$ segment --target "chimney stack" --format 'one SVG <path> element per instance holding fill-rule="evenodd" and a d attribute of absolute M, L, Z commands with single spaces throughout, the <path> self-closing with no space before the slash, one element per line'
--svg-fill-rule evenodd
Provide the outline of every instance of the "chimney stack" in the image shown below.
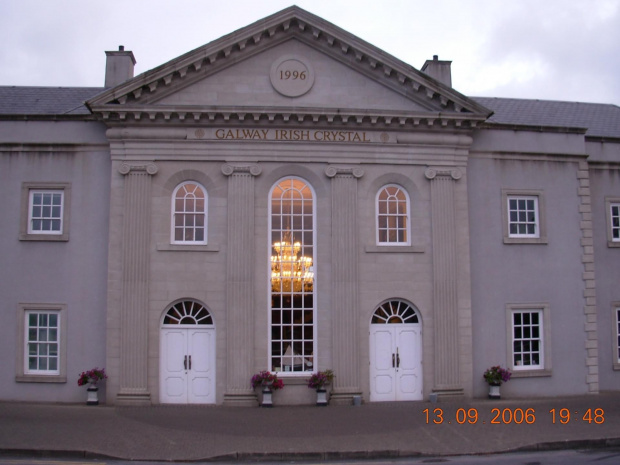
<path fill-rule="evenodd" d="M 423 72 L 429 76 L 446 85 L 452 88 L 451 73 L 451 61 L 439 60 L 437 55 L 433 55 L 433 60 L 427 60 L 423 66 L 421 70 Z"/>
<path fill-rule="evenodd" d="M 118 51 L 106 51 L 106 61 L 105 88 L 114 87 L 134 77 L 134 66 L 136 62 L 133 52 L 124 50 L 124 46 L 120 45 Z"/>

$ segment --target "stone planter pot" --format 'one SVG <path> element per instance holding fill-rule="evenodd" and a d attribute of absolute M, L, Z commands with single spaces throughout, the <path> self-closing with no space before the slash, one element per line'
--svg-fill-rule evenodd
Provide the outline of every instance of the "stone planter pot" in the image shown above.
<path fill-rule="evenodd" d="M 265 385 L 262 389 L 262 400 L 261 407 L 264 407 L 269 408 L 273 407 L 272 395 L 272 391 L 270 387 L 266 386 Z"/>
<path fill-rule="evenodd" d="M 496 385 L 489 385 L 489 398 L 492 399 L 499 399 L 501 398 L 500 391 L 500 385 L 498 384 Z"/>
<path fill-rule="evenodd" d="M 316 405 L 319 406 L 326 406 L 328 405 L 328 401 L 327 390 L 325 389 L 318 389 L 316 390 L 317 396 L 317 400 Z"/>
<path fill-rule="evenodd" d="M 99 404 L 98 395 L 98 388 L 94 383 L 90 383 L 89 387 L 87 389 L 87 405 L 97 405 Z"/>

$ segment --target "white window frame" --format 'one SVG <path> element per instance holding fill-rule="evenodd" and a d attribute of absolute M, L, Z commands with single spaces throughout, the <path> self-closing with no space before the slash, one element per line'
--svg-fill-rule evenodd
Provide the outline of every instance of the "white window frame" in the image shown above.
<path fill-rule="evenodd" d="M 502 189 L 502 214 L 504 237 L 504 244 L 547 244 L 544 198 L 541 190 L 524 190 Z M 520 201 L 534 201 L 534 218 L 533 222 L 536 229 L 534 233 L 517 233 L 511 232 L 511 224 L 512 226 L 510 202 L 515 200 Z"/>
<path fill-rule="evenodd" d="M 545 376 L 551 376 L 551 349 L 550 314 L 548 303 L 534 303 L 532 304 L 507 304 L 506 309 L 507 349 L 508 359 L 508 366 L 515 377 Z M 530 343 L 533 341 L 538 341 L 538 351 L 539 357 L 538 364 L 534 365 L 523 365 L 515 361 L 515 353 L 514 348 L 516 342 Z M 527 315 L 538 314 L 538 336 L 526 335 L 522 332 L 519 341 L 515 341 L 515 331 L 514 318 L 515 314 Z M 531 329 L 532 323 L 526 324 L 525 327 Z"/>
<path fill-rule="evenodd" d="M 607 221 L 607 231 L 608 247 L 620 247 L 620 197 L 607 197 L 605 200 L 606 215 Z"/>
<path fill-rule="evenodd" d="M 66 382 L 66 340 L 67 316 L 66 306 L 62 304 L 24 304 L 18 305 L 18 334 L 17 367 L 16 382 L 38 382 L 61 383 Z M 57 365 L 55 370 L 47 370 L 31 369 L 29 366 L 29 355 L 30 343 L 38 344 L 46 341 L 29 341 L 29 332 L 30 326 L 29 321 L 30 315 L 39 315 L 44 314 L 57 316 L 56 335 L 56 340 L 54 341 L 57 345 L 56 350 Z"/>
<path fill-rule="evenodd" d="M 39 183 L 29 182 L 22 184 L 22 203 L 20 231 L 19 239 L 25 241 L 31 240 L 38 241 L 69 241 L 69 230 L 70 195 L 71 187 L 69 183 Z M 34 209 L 34 198 L 36 194 L 40 194 L 44 195 L 49 194 L 56 195 L 60 194 L 61 198 L 61 202 L 59 215 L 44 215 L 33 217 Z M 33 221 L 39 218 L 54 219 L 60 221 L 60 228 L 56 230 L 33 229 Z"/>
<path fill-rule="evenodd" d="M 290 306 L 291 310 L 290 320 L 291 330 L 291 346 L 293 361 L 297 357 L 304 361 L 302 370 L 294 371 L 295 363 L 288 372 L 282 359 L 278 367 L 273 350 L 274 344 L 280 343 L 279 353 L 282 358 L 286 357 L 286 350 L 285 345 L 287 340 L 284 336 L 284 330 L 286 323 L 284 314 L 286 310 L 284 302 L 285 292 L 275 292 L 276 295 L 280 294 L 281 306 L 277 308 L 273 307 L 272 266 L 271 257 L 269 261 L 269 271 L 268 294 L 269 298 L 268 313 L 268 370 L 286 377 L 307 376 L 316 371 L 316 364 L 318 351 L 317 318 L 316 306 L 317 302 L 317 284 L 316 276 L 317 239 L 316 216 L 317 200 L 316 193 L 312 185 L 305 179 L 295 176 L 288 176 L 278 180 L 270 189 L 268 199 L 268 247 L 270 258 L 274 253 L 273 243 L 276 235 L 281 237 L 286 225 L 280 224 L 280 228 L 273 228 L 273 193 L 280 184 L 287 181 L 299 181 L 304 183 L 312 194 L 312 231 L 307 230 L 303 227 L 297 232 L 294 225 L 291 231 L 301 233 L 305 236 L 310 232 L 312 253 L 313 288 L 311 294 L 303 292 L 302 299 L 303 305 L 299 308 L 294 307 L 294 293 L 290 293 L 292 301 Z M 305 334 L 305 323 L 301 323 L 301 330 L 303 335 L 300 339 L 294 337 L 295 325 L 295 311 L 305 312 L 310 311 L 312 316 L 312 354 L 305 354 L 305 346 L 307 341 Z M 301 342 L 304 352 L 300 354 L 296 353 L 293 346 L 293 342 Z M 302 241 L 299 256 L 306 256 L 307 244 Z M 312 295 L 312 307 L 306 307 L 304 295 Z M 273 332 L 277 326 L 280 331 L 280 339 L 273 340 Z M 273 314 L 280 309 L 280 324 L 274 321 Z"/>
<path fill-rule="evenodd" d="M 208 236 L 208 193 L 205 187 L 197 181 L 190 180 L 180 183 L 173 192 L 171 200 L 171 230 L 170 243 L 180 245 L 206 245 Z M 192 211 L 177 211 L 176 207 L 177 193 L 187 185 L 195 185 L 197 189 L 201 190 L 204 196 L 204 209 L 202 210 L 195 209 Z M 202 215 L 203 217 L 203 240 L 176 240 L 176 221 L 177 215 L 194 215 L 194 224 L 188 228 L 186 225 L 183 225 L 183 230 L 188 229 L 192 229 L 195 238 L 197 229 L 200 229 L 195 224 L 197 216 Z"/>
<path fill-rule="evenodd" d="M 391 183 L 383 186 L 378 190 L 375 199 L 375 220 L 376 242 L 377 246 L 410 246 L 411 244 L 410 198 L 406 189 L 400 185 Z M 389 214 L 389 211 L 384 215 L 381 214 L 381 208 L 380 199 L 381 193 L 387 190 L 389 188 L 395 188 L 404 194 L 405 208 L 405 213 Z M 390 231 L 396 231 L 403 230 L 405 234 L 405 241 L 381 241 L 381 230 L 385 230 L 389 240 Z M 404 217 L 404 228 L 391 228 L 389 225 L 389 219 L 396 217 Z M 385 216 L 388 217 L 388 224 L 385 229 L 381 227 L 381 216 Z"/>
<path fill-rule="evenodd" d="M 620 302 L 612 302 L 612 336 L 613 358 L 612 356 L 613 366 L 613 370 L 620 370 Z"/>

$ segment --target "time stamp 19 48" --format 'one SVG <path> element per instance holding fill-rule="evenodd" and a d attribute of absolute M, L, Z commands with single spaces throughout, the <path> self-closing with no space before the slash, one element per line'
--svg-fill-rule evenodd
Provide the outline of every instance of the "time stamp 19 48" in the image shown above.
<path fill-rule="evenodd" d="M 603 424 L 605 420 L 603 408 L 589 408 L 581 412 L 563 408 L 538 411 L 533 408 L 493 408 L 488 412 L 481 412 L 476 408 L 459 408 L 454 413 L 441 408 L 427 409 L 422 410 L 427 424 L 525 424 L 533 424 L 540 420 L 543 416 L 554 424 L 560 424 L 565 425 L 570 423 L 581 422 L 588 424 Z"/>

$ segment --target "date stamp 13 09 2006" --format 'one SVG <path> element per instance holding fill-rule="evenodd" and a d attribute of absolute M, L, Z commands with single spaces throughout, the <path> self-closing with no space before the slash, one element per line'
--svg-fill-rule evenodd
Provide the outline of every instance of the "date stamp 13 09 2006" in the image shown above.
<path fill-rule="evenodd" d="M 542 411 L 531 408 L 494 408 L 483 412 L 476 408 L 458 408 L 454 413 L 440 408 L 431 409 L 427 408 L 422 411 L 425 416 L 426 424 L 433 424 L 437 425 L 444 424 L 516 424 L 530 425 L 542 420 L 542 416 L 553 424 L 565 425 L 570 423 L 581 422 L 588 424 L 599 425 L 605 423 L 605 413 L 603 408 L 589 408 L 584 411 L 573 411 L 567 408 L 553 408 L 549 410 Z"/>

